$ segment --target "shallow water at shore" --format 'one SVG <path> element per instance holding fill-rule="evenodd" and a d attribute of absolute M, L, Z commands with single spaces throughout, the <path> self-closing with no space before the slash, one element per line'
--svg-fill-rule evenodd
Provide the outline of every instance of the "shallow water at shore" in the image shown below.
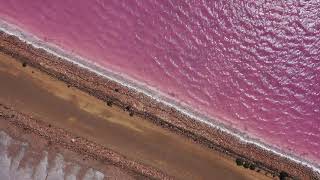
<path fill-rule="evenodd" d="M 50 1 L 43 2 L 33 1 L 26 4 L 12 0 L 1 3 L 1 18 L 20 26 L 46 41 L 60 46 L 65 49 L 88 58 L 115 71 L 124 73 L 146 83 L 191 106 L 215 117 L 219 117 L 224 122 L 264 141 L 277 146 L 286 151 L 291 151 L 307 159 L 320 161 L 320 110 L 318 105 L 320 101 L 319 52 L 320 35 L 319 15 L 317 11 L 320 7 L 315 1 L 297 3 L 285 2 L 267 3 L 256 1 L 251 3 L 229 1 L 224 3 L 218 1 L 213 3 L 205 1 L 174 4 L 170 1 L 150 1 L 143 3 L 136 1 L 110 1 L 106 4 L 96 1 L 82 1 L 74 5 L 70 0 L 61 4 Z"/>

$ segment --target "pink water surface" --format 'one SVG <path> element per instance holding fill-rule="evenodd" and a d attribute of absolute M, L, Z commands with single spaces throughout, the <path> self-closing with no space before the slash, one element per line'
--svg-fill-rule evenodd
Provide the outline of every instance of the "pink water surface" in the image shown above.
<path fill-rule="evenodd" d="M 223 0 L 219 1 L 201 0 L 190 1 L 156 0 L 111 0 L 107 1 L 93 0 L 64 1 L 40 0 L 25 1 L 11 0 L 0 0 L 0 18 L 6 21 L 17 25 L 42 39 L 94 61 L 111 70 L 124 73 L 165 93 L 212 117 L 219 117 L 223 123 L 235 127 L 244 132 L 263 141 L 312 161 L 320 162 L 320 12 L 320 1 L 268 1 Z"/>

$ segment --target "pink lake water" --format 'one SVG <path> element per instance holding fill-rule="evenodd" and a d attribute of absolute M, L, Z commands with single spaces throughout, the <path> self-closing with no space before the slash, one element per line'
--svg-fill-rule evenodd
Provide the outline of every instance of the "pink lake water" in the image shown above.
<path fill-rule="evenodd" d="M 252 1 L 238 0 L 212 1 L 208 0 L 188 1 L 152 0 L 145 1 L 131 0 L 114 0 L 104 1 L 96 0 L 62 1 L 40 0 L 25 1 L 11 0 L 0 0 L 0 18 L 18 26 L 43 40 L 57 45 L 68 51 L 75 53 L 113 71 L 123 73 L 180 101 L 191 107 L 243 132 L 266 143 L 307 160 L 320 164 L 320 3 L 316 1 Z"/>

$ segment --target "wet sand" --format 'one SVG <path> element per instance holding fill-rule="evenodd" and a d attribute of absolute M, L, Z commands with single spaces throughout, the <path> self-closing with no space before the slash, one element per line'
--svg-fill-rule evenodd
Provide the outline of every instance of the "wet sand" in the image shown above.
<path fill-rule="evenodd" d="M 21 112 L 25 115 L 45 122 L 51 126 L 67 130 L 77 137 L 81 137 L 98 144 L 114 152 L 118 153 L 128 159 L 159 170 L 163 173 L 175 178 L 182 179 L 209 179 L 213 178 L 226 179 L 268 179 L 266 175 L 236 166 L 233 159 L 195 143 L 177 134 L 164 129 L 134 114 L 130 117 L 130 108 L 122 109 L 117 106 L 108 104 L 73 87 L 61 81 L 59 81 L 36 69 L 31 67 L 27 63 L 25 68 L 21 63 L 2 53 L 0 55 L 0 81 L 2 85 L 0 89 L 0 103 L 8 105 Z"/>

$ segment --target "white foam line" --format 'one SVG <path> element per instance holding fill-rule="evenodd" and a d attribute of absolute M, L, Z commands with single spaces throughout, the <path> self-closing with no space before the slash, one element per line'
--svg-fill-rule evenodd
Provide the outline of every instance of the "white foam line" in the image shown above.
<path fill-rule="evenodd" d="M 155 89 L 148 87 L 144 84 L 140 82 L 138 82 L 123 74 L 116 73 L 106 69 L 103 67 L 87 59 L 85 59 L 75 54 L 68 52 L 53 44 L 48 43 L 41 40 L 32 34 L 23 31 L 18 27 L 0 19 L 0 30 L 10 35 L 16 36 L 21 40 L 31 45 L 36 48 L 43 49 L 49 53 L 54 55 L 79 66 L 80 67 L 88 70 L 118 83 L 131 89 L 137 92 L 142 93 L 146 95 L 152 99 L 162 103 L 170 107 L 174 108 L 183 114 L 195 120 L 199 121 L 233 136 L 239 139 L 241 142 L 255 145 L 267 151 L 269 151 L 279 156 L 284 157 L 296 163 L 298 163 L 310 168 L 316 173 L 320 174 L 320 165 L 311 162 L 305 159 L 301 159 L 295 155 L 282 152 L 281 150 L 275 147 L 272 147 L 264 143 L 257 139 L 254 139 L 243 133 L 237 131 L 237 130 L 225 127 L 224 125 L 218 122 L 218 121 L 198 112 L 196 112 L 181 102 L 177 102 L 177 101 L 169 98 L 164 94 Z"/>

